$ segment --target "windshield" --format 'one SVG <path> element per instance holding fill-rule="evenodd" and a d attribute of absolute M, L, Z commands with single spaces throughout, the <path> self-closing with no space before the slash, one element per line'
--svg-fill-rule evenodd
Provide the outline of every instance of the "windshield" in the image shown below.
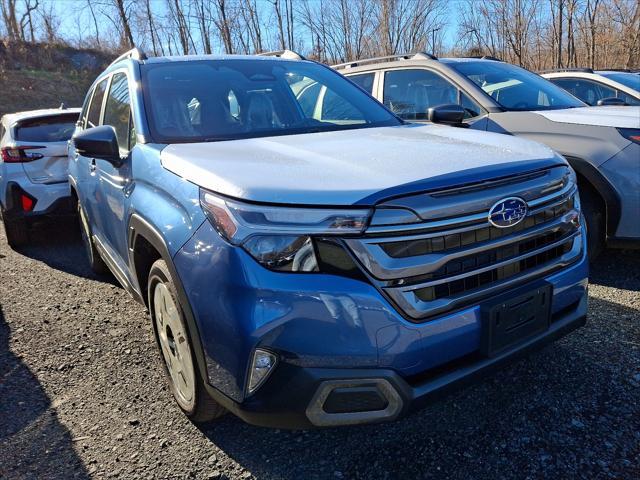
<path fill-rule="evenodd" d="M 359 128 L 399 125 L 401 121 L 351 82 L 333 71 L 318 64 L 298 61 L 279 61 L 263 59 L 225 59 L 147 64 L 142 68 L 143 89 L 147 115 L 152 135 L 157 141 L 167 143 L 226 140 L 266 136 L 298 134 Z"/>
<path fill-rule="evenodd" d="M 601 73 L 601 75 L 605 77 L 615 81 L 623 85 L 636 90 L 640 92 L 640 75 L 632 73 L 617 72 L 615 73 Z"/>
<path fill-rule="evenodd" d="M 522 68 L 502 62 L 483 61 L 481 62 L 460 62 L 450 63 L 450 66 L 477 84 L 484 92 L 492 97 L 496 102 L 507 110 L 514 111 L 548 110 L 581 107 L 586 105 L 562 89 L 543 78 Z"/>

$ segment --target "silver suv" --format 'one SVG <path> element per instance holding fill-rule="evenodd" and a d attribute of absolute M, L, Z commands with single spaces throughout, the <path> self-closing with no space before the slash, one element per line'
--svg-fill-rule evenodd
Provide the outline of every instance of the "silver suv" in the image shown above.
<path fill-rule="evenodd" d="M 606 245 L 616 247 L 640 247 L 640 235 L 640 107 L 590 107 L 552 83 L 522 68 L 490 58 L 437 58 L 424 52 L 359 61 L 333 66 L 339 71 L 394 111 L 400 117 L 409 121 L 446 123 L 475 129 L 521 136 L 544 143 L 565 156 L 578 174 L 583 206 L 589 230 L 589 246 L 591 259 Z"/>

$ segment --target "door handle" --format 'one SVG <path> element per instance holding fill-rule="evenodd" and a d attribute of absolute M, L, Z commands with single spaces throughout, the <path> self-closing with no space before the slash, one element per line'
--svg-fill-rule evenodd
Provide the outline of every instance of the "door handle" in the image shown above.
<path fill-rule="evenodd" d="M 96 160 L 94 159 L 92 159 L 90 165 L 90 173 L 95 173 L 96 169 Z"/>

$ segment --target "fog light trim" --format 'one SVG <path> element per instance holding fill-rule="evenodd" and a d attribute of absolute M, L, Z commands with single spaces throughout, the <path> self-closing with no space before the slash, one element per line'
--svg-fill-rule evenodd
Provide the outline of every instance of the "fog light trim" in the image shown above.
<path fill-rule="evenodd" d="M 265 349 L 258 348 L 253 352 L 249 373 L 249 380 L 247 390 L 248 394 L 250 395 L 260 388 L 271 374 L 279 361 L 277 355 Z"/>

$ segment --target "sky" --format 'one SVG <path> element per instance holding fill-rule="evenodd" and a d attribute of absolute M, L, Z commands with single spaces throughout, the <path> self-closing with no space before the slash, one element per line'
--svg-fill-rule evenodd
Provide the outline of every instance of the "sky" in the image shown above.
<path fill-rule="evenodd" d="M 60 36 L 72 42 L 80 38 L 92 37 L 95 33 L 93 23 L 86 0 L 41 0 L 42 4 L 52 5 L 61 23 L 59 29 Z M 439 33 L 442 37 L 445 46 L 450 46 L 455 43 L 460 10 L 463 6 L 465 0 L 448 0 L 448 15 L 446 27 Z M 112 30 L 112 20 L 102 15 L 98 16 L 99 27 L 101 31 Z M 159 10 L 166 8 L 166 0 L 151 0 L 153 7 Z M 111 0 L 91 0 L 96 10 Z M 269 0 L 258 0 L 258 5 L 262 4 L 266 8 L 270 7 Z"/>

